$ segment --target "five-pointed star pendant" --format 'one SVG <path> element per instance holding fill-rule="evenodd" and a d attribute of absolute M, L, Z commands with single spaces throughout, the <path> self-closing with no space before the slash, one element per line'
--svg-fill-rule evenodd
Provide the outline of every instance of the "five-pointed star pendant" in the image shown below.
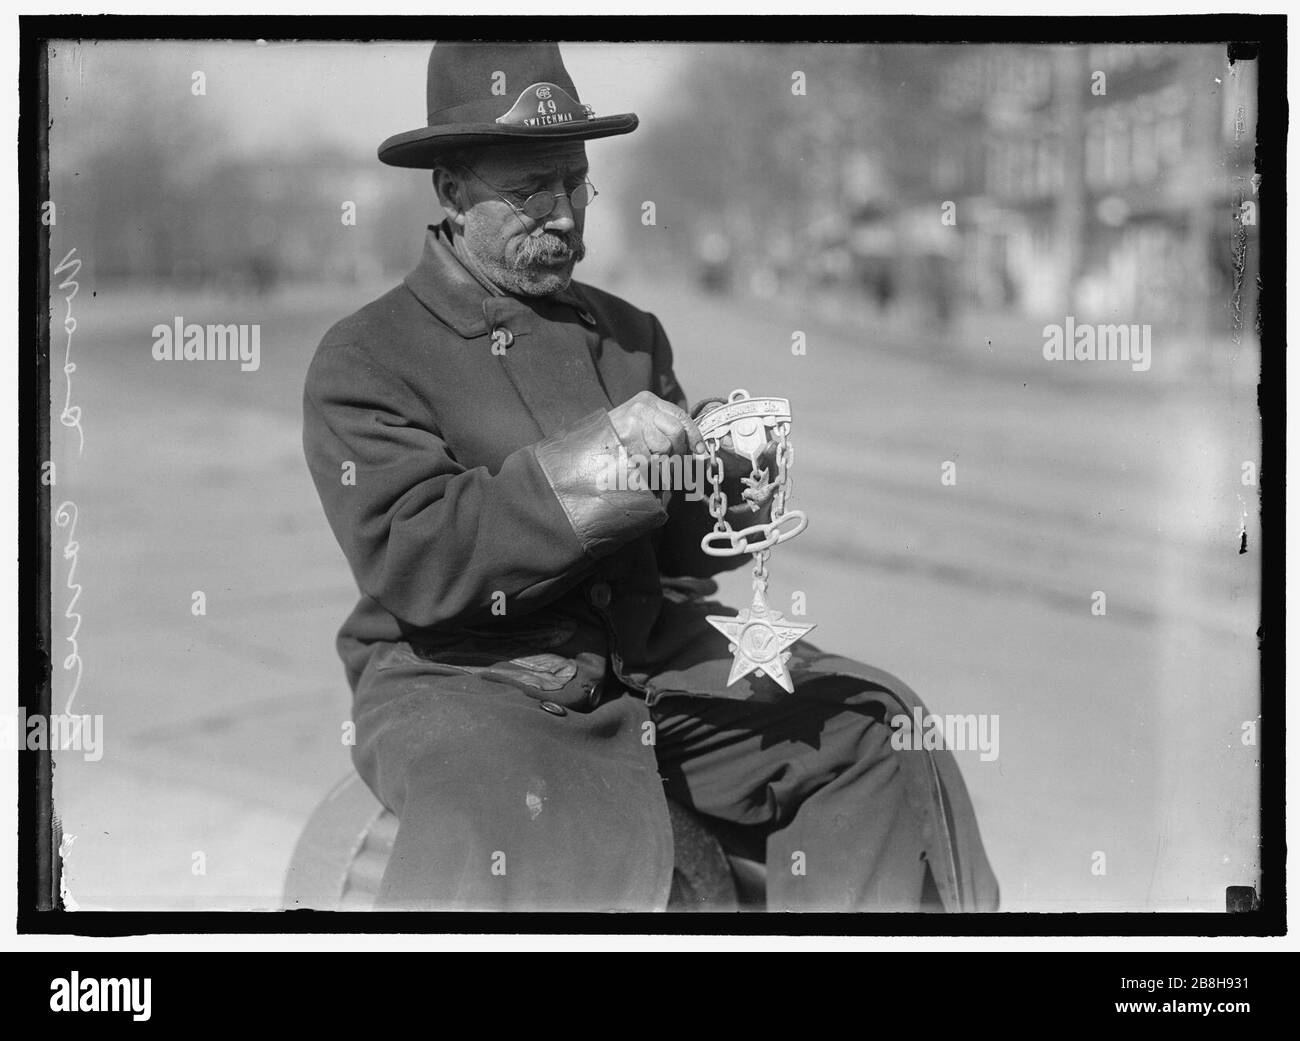
<path fill-rule="evenodd" d="M 735 656 L 728 684 L 732 685 L 745 675 L 765 673 L 789 693 L 793 693 L 793 683 L 784 665 L 791 655 L 786 649 L 814 628 L 816 624 L 802 624 L 786 621 L 780 612 L 767 607 L 760 599 L 748 606 L 735 617 L 709 615 L 705 619 L 727 638 Z"/>

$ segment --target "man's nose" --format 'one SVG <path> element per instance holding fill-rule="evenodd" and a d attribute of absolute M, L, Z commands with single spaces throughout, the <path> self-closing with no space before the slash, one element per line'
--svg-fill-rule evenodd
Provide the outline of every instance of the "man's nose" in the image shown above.
<path fill-rule="evenodd" d="M 575 212 L 567 194 L 563 196 L 557 196 L 555 207 L 544 223 L 544 228 L 549 231 L 564 232 L 572 231 L 576 226 Z"/>

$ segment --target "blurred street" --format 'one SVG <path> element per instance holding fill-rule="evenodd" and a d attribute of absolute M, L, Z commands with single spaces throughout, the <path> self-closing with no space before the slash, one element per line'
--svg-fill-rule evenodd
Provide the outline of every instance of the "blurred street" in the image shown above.
<path fill-rule="evenodd" d="M 804 591 L 815 643 L 895 671 L 939 713 L 997 713 L 1001 751 L 995 762 L 958 752 L 1007 910 L 1223 910 L 1225 885 L 1256 884 L 1258 762 L 1241 726 L 1258 718 L 1259 489 L 1242 485 L 1241 465 L 1259 455 L 1251 349 L 1226 344 L 1208 379 L 1168 378 L 1178 346 L 1155 339 L 1153 372 L 1137 374 L 1122 364 L 1045 362 L 1041 322 L 964 318 L 942 341 L 837 315 L 799 298 L 756 303 L 668 281 L 593 281 L 658 314 L 674 344 L 677 373 L 692 400 L 740 387 L 792 400 L 796 450 L 794 504 L 810 514 L 809 531 L 772 555 L 773 601 Z M 60 752 L 54 798 L 71 843 L 64 877 L 80 908 L 276 908 L 291 848 L 310 810 L 351 765 L 341 738 L 350 705 L 332 638 L 356 597 L 351 578 L 323 517 L 299 448 L 300 393 L 307 362 L 325 329 L 392 283 L 281 289 L 262 299 L 180 293 L 163 285 L 123 291 L 83 282 L 71 399 L 81 407 L 86 447 L 57 422 L 64 395 L 60 340 L 54 341 L 54 456 L 59 474 L 52 501 L 76 504 L 83 680 L 72 711 L 103 714 L 106 752 L 98 763 Z M 261 369 L 152 361 L 150 328 L 182 314 L 188 322 L 261 322 Z M 68 675 L 58 669 L 68 628 L 64 532 L 54 529 L 55 705 L 66 699 Z M 724 584 L 727 601 L 740 607 L 748 587 L 745 569 Z M 806 334 L 807 355 L 791 354 L 794 331 Z M 191 613 L 193 592 L 205 592 L 206 615 Z M 944 463 L 955 463 L 955 484 L 940 483 Z M 1105 592 L 1106 615 L 1092 613 L 1096 591 Z"/>

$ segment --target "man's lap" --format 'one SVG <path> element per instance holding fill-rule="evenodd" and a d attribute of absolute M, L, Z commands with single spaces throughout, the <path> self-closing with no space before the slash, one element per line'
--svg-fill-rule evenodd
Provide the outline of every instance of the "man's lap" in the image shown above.
<path fill-rule="evenodd" d="M 808 678 L 781 700 L 756 703 L 716 697 L 676 696 L 662 698 L 652 707 L 626 688 L 603 700 L 594 712 L 556 711 L 543 692 L 523 693 L 517 686 L 451 673 L 400 651 L 368 672 L 356 705 L 358 741 L 355 756 L 362 774 L 396 812 L 402 798 L 400 778 L 404 765 L 437 752 L 474 759 L 508 748 L 513 760 L 544 759 L 562 745 L 571 757 L 618 760 L 631 746 L 643 755 L 650 747 L 671 794 L 707 814 L 742 824 L 780 824 L 798 802 L 791 797 L 770 801 L 776 792 L 807 793 L 864 757 L 883 762 L 891 758 L 884 705 L 869 685 L 853 677 L 834 675 Z M 796 773 L 801 782 L 792 788 L 789 779 Z"/>
<path fill-rule="evenodd" d="M 758 840 L 753 853 L 788 871 L 773 880 L 779 906 L 825 907 L 908 906 L 924 876 L 923 859 L 949 856 L 938 834 L 944 811 L 935 814 L 930 767 L 891 746 L 889 721 L 900 705 L 894 694 L 869 678 L 885 675 L 853 661 L 834 659 L 848 672 L 801 676 L 795 694 L 767 704 L 686 696 L 663 696 L 652 708 L 631 692 L 611 693 L 590 713 L 545 706 L 543 694 L 469 675 L 440 673 L 410 652 L 391 654 L 368 670 L 357 690 L 355 765 L 379 798 L 399 816 L 407 876 L 393 885 L 415 885 L 421 861 L 442 856 L 445 844 L 463 847 L 476 872 L 493 852 L 506 852 L 518 876 L 572 881 L 558 890 L 520 881 L 513 898 L 551 901 L 526 907 L 647 906 L 660 897 L 652 880 L 672 868 L 664 795 Z M 630 904 L 617 904 L 622 877 L 632 881 Z M 475 889 L 477 907 L 497 890 Z M 443 866 L 463 878 L 466 864 Z"/>

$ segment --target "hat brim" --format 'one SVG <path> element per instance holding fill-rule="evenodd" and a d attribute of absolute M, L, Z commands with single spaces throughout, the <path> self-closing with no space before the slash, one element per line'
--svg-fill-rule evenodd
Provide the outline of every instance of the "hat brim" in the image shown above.
<path fill-rule="evenodd" d="M 430 169 L 436 165 L 438 158 L 449 150 L 477 146 L 499 146 L 513 143 L 567 140 L 586 140 L 627 134 L 636 129 L 640 121 L 635 114 L 626 113 L 550 127 L 528 127 L 493 124 L 458 124 L 425 127 L 392 136 L 379 145 L 378 158 L 387 165 L 407 168 Z"/>

